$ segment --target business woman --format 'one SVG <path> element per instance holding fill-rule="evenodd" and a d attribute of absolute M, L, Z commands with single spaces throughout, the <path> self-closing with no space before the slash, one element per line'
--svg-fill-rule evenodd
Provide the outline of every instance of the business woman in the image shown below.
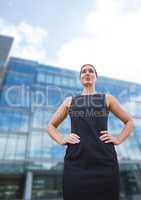
<path fill-rule="evenodd" d="M 90 64 L 86 64 L 81 67 L 80 74 L 80 81 L 83 86 L 82 94 L 71 97 L 67 97 L 60 106 L 49 121 L 47 130 L 49 134 L 58 144 L 67 145 L 67 147 L 64 159 L 63 184 L 63 196 L 64 200 L 102 200 L 106 199 L 111 200 L 119 200 L 120 184 L 119 168 L 115 146 L 121 144 L 129 135 L 133 129 L 133 121 L 129 114 L 124 109 L 115 97 L 109 94 L 105 94 L 96 92 L 95 87 L 97 76 L 96 68 Z M 108 131 L 107 125 L 109 112 L 111 112 L 120 120 L 124 123 L 124 127 L 119 134 L 115 136 Z M 64 138 L 57 129 L 61 122 L 66 118 L 69 113 L 71 121 L 71 133 L 67 134 Z"/>

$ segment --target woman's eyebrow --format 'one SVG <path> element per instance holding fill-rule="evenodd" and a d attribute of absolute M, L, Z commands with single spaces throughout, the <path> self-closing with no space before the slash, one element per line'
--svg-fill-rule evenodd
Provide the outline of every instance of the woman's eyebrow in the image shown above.
<path fill-rule="evenodd" d="M 94 72 L 94 69 L 92 68 L 85 69 L 87 68 L 83 69 L 82 70 L 82 71 L 89 70 L 93 70 Z"/>

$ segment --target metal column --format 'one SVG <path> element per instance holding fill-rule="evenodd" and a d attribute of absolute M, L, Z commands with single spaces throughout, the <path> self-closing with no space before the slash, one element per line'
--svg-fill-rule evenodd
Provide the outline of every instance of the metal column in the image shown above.
<path fill-rule="evenodd" d="M 32 198 L 32 187 L 33 173 L 30 171 L 28 171 L 26 175 L 25 188 L 24 196 L 24 200 L 31 200 Z"/>

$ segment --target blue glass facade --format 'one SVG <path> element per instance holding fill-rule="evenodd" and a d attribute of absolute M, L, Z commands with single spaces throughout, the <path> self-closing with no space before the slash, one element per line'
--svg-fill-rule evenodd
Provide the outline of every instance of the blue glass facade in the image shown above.
<path fill-rule="evenodd" d="M 50 199 L 61 198 L 62 193 L 61 188 L 61 175 L 63 167 L 63 158 L 66 147 L 59 145 L 50 138 L 46 131 L 48 121 L 57 108 L 67 96 L 77 95 L 81 93 L 82 87 L 79 82 L 79 72 L 42 64 L 27 60 L 15 58 L 11 58 L 9 62 L 1 90 L 0 103 L 0 161 L 1 165 L 0 172 L 1 176 L 9 174 L 9 176 L 20 177 L 14 183 L 16 184 L 20 179 L 22 183 L 25 183 L 24 179 L 28 180 L 28 172 L 32 172 L 32 199 Z M 135 121 L 135 127 L 134 131 L 128 139 L 122 144 L 116 147 L 121 169 L 121 199 L 126 200 L 134 198 L 141 198 L 141 163 L 141 139 L 140 135 L 141 127 L 141 85 L 134 83 L 99 76 L 95 89 L 99 92 L 110 93 L 118 98 L 118 99 L 126 110 L 131 114 Z M 123 125 L 116 117 L 111 114 L 110 115 L 108 124 L 110 132 L 116 135 L 120 132 Z M 58 128 L 62 134 L 66 134 L 70 132 L 70 120 L 69 115 Z M 17 191 L 12 195 L 9 191 L 9 199 L 16 198 Z M 0 188 L 1 194 L 5 194 L 5 189 Z M 23 191 L 20 198 L 24 197 Z"/>

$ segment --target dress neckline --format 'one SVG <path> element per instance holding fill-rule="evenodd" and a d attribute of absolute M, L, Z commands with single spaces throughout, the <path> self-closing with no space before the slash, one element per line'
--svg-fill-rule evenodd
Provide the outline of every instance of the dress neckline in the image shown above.
<path fill-rule="evenodd" d="M 96 93 L 92 94 L 79 94 L 76 96 L 93 96 L 101 94 L 102 93 Z"/>

